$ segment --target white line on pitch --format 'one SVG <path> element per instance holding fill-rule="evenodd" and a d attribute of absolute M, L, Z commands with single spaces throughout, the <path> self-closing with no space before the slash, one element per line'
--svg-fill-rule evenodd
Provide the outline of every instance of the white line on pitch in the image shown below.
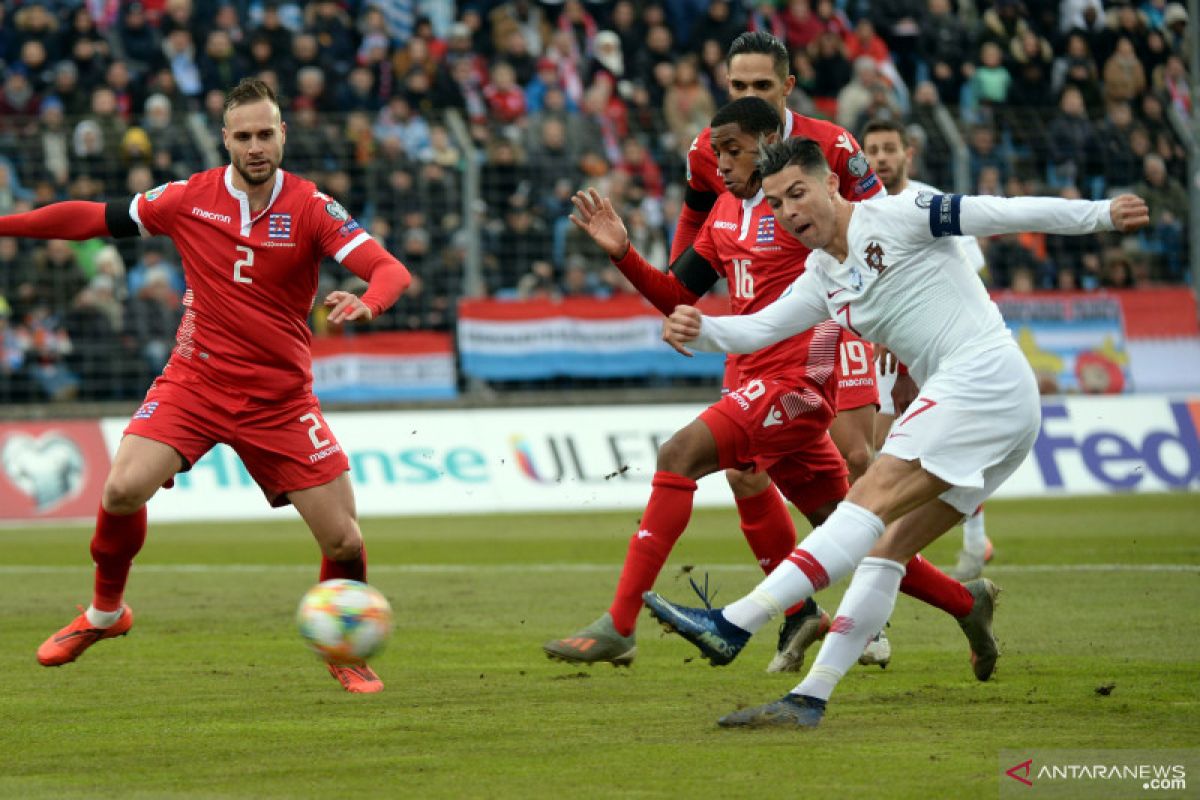
<path fill-rule="evenodd" d="M 581 563 L 477 564 L 373 564 L 368 568 L 371 573 L 447 574 L 498 573 L 517 574 L 544 573 L 616 573 L 621 568 L 619 564 Z M 996 565 L 987 567 L 986 572 L 1005 574 L 1078 572 L 1105 572 L 1200 573 L 1200 564 L 1028 564 L 1024 565 Z M 310 564 L 134 564 L 134 571 L 139 574 L 280 573 L 309 572 L 315 569 L 315 562 Z M 90 573 L 92 566 L 82 565 L 0 565 L 0 575 Z M 729 572 L 757 572 L 759 568 L 750 564 L 699 564 L 697 570 Z"/>

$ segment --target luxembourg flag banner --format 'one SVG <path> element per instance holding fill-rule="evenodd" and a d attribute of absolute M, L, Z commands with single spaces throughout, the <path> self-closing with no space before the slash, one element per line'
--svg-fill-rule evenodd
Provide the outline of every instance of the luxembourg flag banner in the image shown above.
<path fill-rule="evenodd" d="M 521 301 L 465 300 L 459 304 L 458 341 L 462 372 L 467 376 L 487 380 L 535 380 L 561 377 L 610 378 L 641 376 L 720 377 L 723 373 L 724 355 L 698 352 L 691 358 L 683 357 L 661 341 L 662 315 L 652 306 L 636 296 L 606 299 L 578 298 Z M 727 303 L 722 298 L 701 304 L 706 313 L 728 313 Z"/>
<path fill-rule="evenodd" d="M 457 380 L 453 340 L 449 334 L 430 332 L 381 332 L 363 336 L 349 337 L 315 338 L 312 345 L 314 390 L 321 402 L 360 403 L 398 401 L 454 399 L 457 395 Z"/>

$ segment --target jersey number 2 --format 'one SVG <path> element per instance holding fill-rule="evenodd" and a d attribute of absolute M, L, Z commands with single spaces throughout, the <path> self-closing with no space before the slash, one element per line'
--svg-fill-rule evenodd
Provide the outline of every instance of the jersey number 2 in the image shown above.
<path fill-rule="evenodd" d="M 252 267 L 254 262 L 254 250 L 248 246 L 236 246 L 236 249 L 246 257 L 234 262 L 233 280 L 238 283 L 248 284 L 252 283 L 252 277 L 242 275 L 242 269 Z"/>

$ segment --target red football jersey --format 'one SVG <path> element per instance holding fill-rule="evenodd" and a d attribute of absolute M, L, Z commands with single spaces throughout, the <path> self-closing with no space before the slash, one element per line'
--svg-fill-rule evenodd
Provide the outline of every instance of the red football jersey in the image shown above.
<path fill-rule="evenodd" d="M 230 166 L 208 170 L 135 196 L 129 212 L 145 235 L 166 235 L 172 239 L 181 256 L 188 288 L 184 298 L 185 311 L 169 367 L 193 369 L 228 387 L 254 397 L 273 398 L 311 390 L 311 334 L 306 322 L 317 292 L 318 266 L 324 256 L 340 261 L 370 237 L 337 201 L 317 190 L 313 183 L 278 169 L 271 199 L 266 209 L 252 218 L 247 195 L 233 187 Z"/>
<path fill-rule="evenodd" d="M 775 301 L 804 271 L 809 250 L 794 237 L 778 228 L 771 208 L 760 195 L 754 200 L 742 200 L 727 191 L 719 196 L 693 246 L 697 253 L 722 272 L 728 283 L 732 313 L 737 314 L 753 313 Z M 752 353 L 730 356 L 739 375 L 738 385 L 753 377 L 794 376 L 801 373 L 818 386 L 831 406 L 835 406 L 837 382 L 832 379 L 842 329 L 831 319 L 808 331 Z"/>
<path fill-rule="evenodd" d="M 839 177 L 841 194 L 848 200 L 855 201 L 871 198 L 884 191 L 882 186 L 857 142 L 849 132 L 831 122 L 811 118 L 789 111 L 784 120 L 784 137 L 807 137 L 819 143 L 831 168 Z M 697 191 L 715 194 L 724 193 L 725 187 L 717 168 L 717 160 L 711 144 L 711 128 L 705 128 L 693 142 L 686 156 L 688 185 Z"/>

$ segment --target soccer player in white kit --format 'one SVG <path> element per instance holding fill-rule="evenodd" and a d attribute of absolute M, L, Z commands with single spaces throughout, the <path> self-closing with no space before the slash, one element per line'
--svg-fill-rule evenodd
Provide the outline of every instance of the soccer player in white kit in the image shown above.
<path fill-rule="evenodd" d="M 826 522 L 802 541 L 793 555 L 746 596 L 721 609 L 686 609 L 648 591 L 643 600 L 664 626 L 691 641 L 713 663 L 729 663 L 758 629 L 785 609 L 853 571 L 854 575 L 812 669 L 793 691 L 778 701 L 729 713 L 718 721 L 724 727 L 814 727 L 820 722 L 833 689 L 892 611 L 905 562 L 983 502 L 1024 461 L 1040 430 L 1040 403 L 1035 377 L 979 279 L 963 261 L 953 235 L 983 236 L 1031 230 L 1059 234 L 1136 231 L 1150 222 L 1145 201 L 1131 194 L 1100 202 L 1039 198 L 970 197 L 924 193 L 850 204 L 837 194 L 837 181 L 814 142 L 794 138 L 766 147 L 760 161 L 765 195 L 780 225 L 811 249 L 806 270 L 776 302 L 751 315 L 708 318 L 692 306 L 679 306 L 664 324 L 663 339 L 687 356 L 687 344 L 711 351 L 750 352 L 810 328 L 828 318 L 893 352 L 909 369 L 921 392 L 888 436 L 882 452 Z"/>
<path fill-rule="evenodd" d="M 891 119 L 876 119 L 868 123 L 863 130 L 863 148 L 872 168 L 883 183 L 889 195 L 915 195 L 923 191 L 937 195 L 944 194 L 940 189 L 908 177 L 914 152 L 903 125 Z M 917 395 L 916 384 L 903 366 L 897 364 L 892 356 L 880 347 L 881 357 L 877 360 L 880 406 L 875 429 L 875 451 L 881 450 L 897 414 L 903 414 L 909 404 Z M 982 505 L 963 521 L 963 544 L 951 575 L 962 582 L 980 578 L 985 564 L 991 559 L 993 547 L 986 534 Z M 984 256 L 975 237 L 963 236 L 954 238 L 959 243 L 965 263 L 977 273 L 985 266 Z"/>

